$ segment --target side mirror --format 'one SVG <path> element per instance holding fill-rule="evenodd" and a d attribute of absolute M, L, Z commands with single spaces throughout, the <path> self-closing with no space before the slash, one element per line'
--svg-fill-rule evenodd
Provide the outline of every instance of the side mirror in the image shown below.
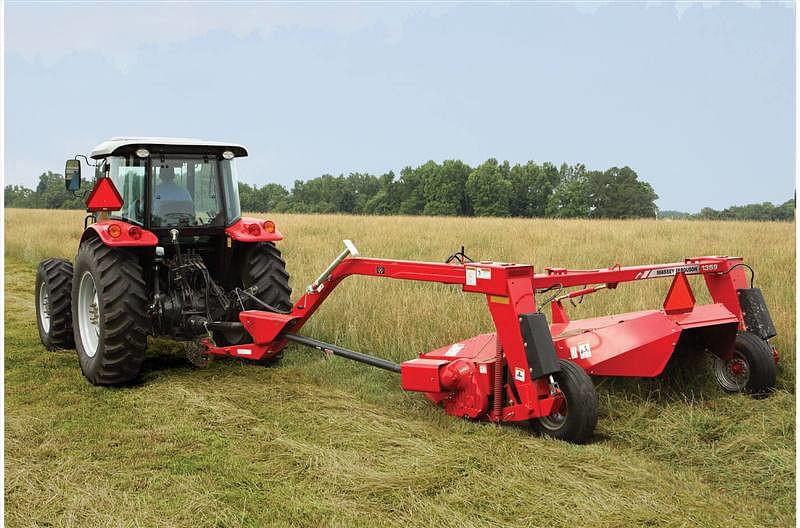
<path fill-rule="evenodd" d="M 81 182 L 81 169 L 80 160 L 74 159 L 66 161 L 65 171 L 64 176 L 66 189 L 71 192 L 75 192 L 80 188 Z"/>

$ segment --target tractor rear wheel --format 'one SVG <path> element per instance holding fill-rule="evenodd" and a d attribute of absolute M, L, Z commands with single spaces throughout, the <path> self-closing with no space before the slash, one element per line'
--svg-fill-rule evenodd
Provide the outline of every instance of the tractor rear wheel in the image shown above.
<path fill-rule="evenodd" d="M 246 289 L 255 286 L 256 290 L 255 296 L 260 300 L 278 310 L 284 311 L 291 310 L 291 289 L 289 285 L 289 275 L 286 270 L 286 264 L 274 243 L 269 242 L 248 245 L 244 247 L 241 260 L 241 266 L 238 271 L 240 286 Z M 250 336 L 245 330 L 240 331 L 214 332 L 214 341 L 220 346 L 227 346 L 252 342 Z M 280 354 L 264 362 L 271 364 L 280 359 Z"/>
<path fill-rule="evenodd" d="M 777 371 L 774 354 L 770 345 L 765 341 L 753 333 L 744 331 L 737 334 L 732 357 L 728 359 L 723 359 L 717 356 L 714 357 L 714 373 L 719 384 L 726 392 L 742 392 L 750 394 L 756 397 L 763 397 L 773 390 L 776 380 Z"/>
<path fill-rule="evenodd" d="M 108 247 L 98 238 L 91 238 L 81 243 L 76 259 L 72 289 L 72 320 L 78 357 L 82 372 L 88 380 L 97 385 L 116 385 L 130 382 L 137 378 L 144 358 L 149 322 L 146 313 L 146 289 L 141 266 L 135 256 L 123 249 Z"/>
<path fill-rule="evenodd" d="M 274 243 L 269 242 L 250 245 L 245 251 L 245 256 L 240 274 L 242 284 L 244 288 L 257 287 L 256 296 L 263 302 L 279 310 L 290 310 L 292 306 L 290 298 L 291 294 L 291 289 L 289 285 L 289 275 L 286 270 L 286 264 Z"/>
<path fill-rule="evenodd" d="M 584 370 L 571 361 L 559 359 L 561 371 L 552 375 L 558 384 L 564 400 L 560 409 L 547 416 L 541 417 L 530 422 L 533 429 L 538 433 L 558 439 L 574 443 L 584 443 L 591 437 L 597 422 L 597 395 L 592 380 Z"/>
<path fill-rule="evenodd" d="M 48 350 L 63 349 L 69 349 L 74 346 L 71 310 L 71 287 L 73 275 L 73 266 L 68 260 L 51 258 L 43 261 L 38 266 L 36 278 L 36 303 L 37 325 L 41 341 Z"/>

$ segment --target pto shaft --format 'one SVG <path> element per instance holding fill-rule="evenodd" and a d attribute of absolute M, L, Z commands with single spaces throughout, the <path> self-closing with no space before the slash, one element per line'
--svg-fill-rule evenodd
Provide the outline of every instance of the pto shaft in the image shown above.
<path fill-rule="evenodd" d="M 329 351 L 335 355 L 393 372 L 400 373 L 401 369 L 399 364 L 386 360 L 320 341 L 307 337 L 295 334 L 288 333 L 281 336 L 288 340 L 310 347 L 318 349 L 324 352 Z"/>

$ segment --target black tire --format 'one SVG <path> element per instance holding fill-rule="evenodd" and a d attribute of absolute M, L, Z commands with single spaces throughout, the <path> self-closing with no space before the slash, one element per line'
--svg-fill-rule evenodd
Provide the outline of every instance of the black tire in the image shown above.
<path fill-rule="evenodd" d="M 281 311 L 291 310 L 291 289 L 289 285 L 289 275 L 286 270 L 286 264 L 276 246 L 271 242 L 246 245 L 242 247 L 240 266 L 238 270 L 240 286 L 246 289 L 255 286 L 257 290 L 255 296 L 263 302 Z M 227 346 L 252 342 L 246 331 L 242 330 L 238 332 L 214 332 L 214 340 L 220 346 Z M 273 358 L 262 361 L 266 364 L 273 364 L 283 356 L 279 354 Z"/>
<path fill-rule="evenodd" d="M 36 277 L 36 305 L 37 325 L 41 342 L 48 350 L 69 349 L 74 348 L 71 308 L 71 292 L 73 273 L 72 263 L 66 260 L 51 258 L 41 262 L 38 267 Z"/>
<path fill-rule="evenodd" d="M 289 285 L 289 275 L 286 270 L 286 264 L 276 246 L 272 242 L 253 244 L 245 249 L 243 263 L 240 273 L 241 281 L 244 288 L 257 287 L 256 298 L 279 310 L 289 310 L 293 307 L 290 299 L 292 290 Z"/>
<path fill-rule="evenodd" d="M 530 421 L 532 429 L 540 434 L 573 443 L 583 443 L 590 439 L 592 435 L 597 422 L 597 395 L 592 381 L 582 368 L 567 360 L 559 359 L 561 371 L 553 375 L 566 400 L 566 413 L 558 413 Z"/>
<path fill-rule="evenodd" d="M 773 391 L 776 382 L 777 370 L 772 349 L 768 343 L 756 335 L 749 332 L 744 331 L 737 334 L 734 347 L 733 357 L 727 361 L 714 356 L 714 371 L 717 381 L 725 391 L 733 393 L 740 392 L 750 394 L 756 397 L 764 397 Z"/>
<path fill-rule="evenodd" d="M 149 322 L 146 313 L 146 288 L 141 266 L 134 255 L 125 250 L 104 245 L 99 238 L 93 237 L 81 243 L 77 254 L 72 289 L 72 318 L 76 348 L 82 372 L 89 381 L 97 385 L 117 385 L 131 382 L 138 377 L 145 353 Z M 92 331 L 96 332 L 96 344 L 93 355 L 91 350 Z M 81 283 L 86 280 L 86 298 L 82 298 Z M 92 288 L 96 295 L 91 297 Z M 84 344 L 84 336 L 89 341 Z"/>

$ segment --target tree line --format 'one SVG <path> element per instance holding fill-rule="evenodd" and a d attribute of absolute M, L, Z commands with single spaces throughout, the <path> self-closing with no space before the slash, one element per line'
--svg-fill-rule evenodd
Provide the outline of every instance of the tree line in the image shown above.
<path fill-rule="evenodd" d="M 729 207 L 719 211 L 709 207 L 703 208 L 697 215 L 678 211 L 659 211 L 658 216 L 665 219 L 691 219 L 714 220 L 745 220 L 768 221 L 791 221 L 795 219 L 796 198 L 792 198 L 779 205 L 775 205 L 770 202 L 765 202 Z"/>
<path fill-rule="evenodd" d="M 511 164 L 490 159 L 474 168 L 458 160 L 448 160 L 441 163 L 430 161 L 415 168 L 407 167 L 401 170 L 399 178 L 391 171 L 379 176 L 363 173 L 335 176 L 328 174 L 305 181 L 297 180 L 290 189 L 275 183 L 258 186 L 239 182 L 241 210 L 256 212 L 334 213 L 382 215 L 493 216 L 572 218 L 682 218 L 748 220 L 794 220 L 795 198 L 777 206 L 768 202 L 730 207 L 721 211 L 705 208 L 695 215 L 674 211 L 659 211 L 654 202 L 658 197 L 649 183 L 639 180 L 635 171 L 628 167 L 613 167 L 604 171 L 587 169 L 583 164 L 556 166 L 550 163 Z M 83 200 L 64 191 L 63 175 L 51 172 L 41 174 L 36 190 L 17 185 L 5 185 L 4 203 L 6 207 L 80 209 L 85 207 Z M 82 188 L 91 188 L 92 182 L 84 180 Z"/>
<path fill-rule="evenodd" d="M 334 176 L 329 174 L 306 181 L 297 180 L 291 189 L 272 183 L 261 187 L 240 183 L 240 197 L 243 210 L 307 213 L 338 213 L 382 215 L 481 216 L 579 218 L 622 218 L 655 217 L 657 195 L 649 184 L 639 180 L 637 174 L 628 167 L 614 167 L 604 171 L 589 171 L 583 164 L 555 166 L 549 163 L 538 164 L 532 161 L 515 165 L 491 159 L 474 168 L 459 160 L 448 160 L 441 163 L 430 161 L 415 168 L 405 167 L 398 178 L 392 171 L 378 176 L 365 173 Z"/>

